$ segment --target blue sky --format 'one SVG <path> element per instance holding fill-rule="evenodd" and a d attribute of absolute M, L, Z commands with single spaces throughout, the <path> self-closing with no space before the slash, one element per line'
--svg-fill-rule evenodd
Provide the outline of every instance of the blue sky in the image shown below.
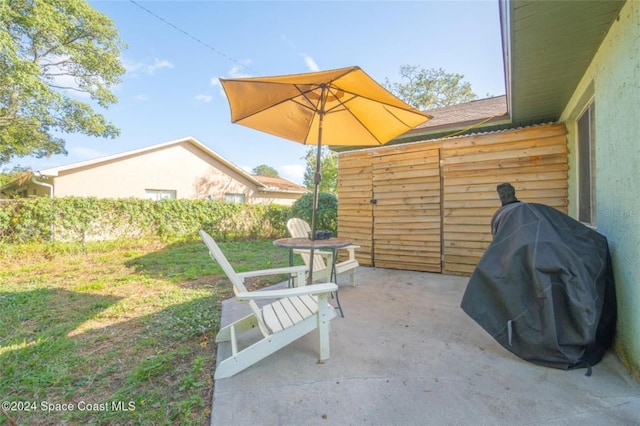
<path fill-rule="evenodd" d="M 302 184 L 305 163 L 303 158 L 309 147 L 231 123 L 228 103 L 218 81 L 219 77 L 265 76 L 308 72 L 357 65 L 378 82 L 400 81 L 399 70 L 402 65 L 416 65 L 422 68 L 442 68 L 447 72 L 463 74 L 479 98 L 504 94 L 503 63 L 497 0 L 483 1 L 156 1 L 89 1 L 93 7 L 113 20 L 128 47 L 120 58 L 128 71 L 114 91 L 120 102 L 101 112 L 122 131 L 116 140 L 66 134 L 68 155 L 46 159 L 22 158 L 12 163 L 38 170 L 114 154 L 161 143 L 191 135 L 234 164 L 248 171 L 261 164 L 273 166 L 283 177 Z M 143 8 L 162 18 L 155 17 Z"/>

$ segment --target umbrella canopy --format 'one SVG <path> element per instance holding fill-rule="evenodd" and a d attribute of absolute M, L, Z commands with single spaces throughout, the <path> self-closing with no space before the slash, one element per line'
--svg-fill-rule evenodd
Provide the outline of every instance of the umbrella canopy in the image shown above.
<path fill-rule="evenodd" d="M 320 170 L 321 146 L 372 146 L 381 145 L 427 121 L 430 117 L 400 100 L 370 77 L 357 66 L 318 72 L 267 77 L 220 79 L 229 102 L 232 122 L 300 143 L 317 146 L 314 197 L 311 228 L 311 239 L 315 239 L 318 198 L 318 188 L 321 178 Z"/>
<path fill-rule="evenodd" d="M 314 145 L 319 144 L 337 146 L 372 146 L 381 145 L 425 122 L 431 117 L 401 101 L 365 73 L 362 69 L 356 66 L 326 71 L 279 76 L 230 79 L 220 79 L 230 105 L 232 122 L 300 143 Z"/>

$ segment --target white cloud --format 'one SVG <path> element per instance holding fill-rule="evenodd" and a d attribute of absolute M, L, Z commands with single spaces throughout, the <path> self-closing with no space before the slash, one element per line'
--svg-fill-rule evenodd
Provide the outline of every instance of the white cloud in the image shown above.
<path fill-rule="evenodd" d="M 63 91 L 66 95 L 84 99 L 90 98 L 90 94 L 80 89 L 80 87 L 76 79 L 72 74 L 73 74 L 70 64 L 66 62 L 71 60 L 69 55 L 62 56 L 54 55 L 52 54 L 40 61 L 44 75 L 48 75 L 50 83 Z"/>
<path fill-rule="evenodd" d="M 241 65 L 235 65 L 228 71 L 228 78 L 243 78 L 252 77 L 252 75 L 248 73 L 243 71 L 246 68 Z M 218 92 L 221 97 L 226 98 L 226 95 L 223 88 L 219 81 L 219 77 L 212 77 L 210 81 L 210 86 L 215 87 L 219 87 L 219 92 Z M 241 64 L 248 66 L 251 62 L 249 59 L 241 61 Z"/>
<path fill-rule="evenodd" d="M 166 60 L 160 60 L 156 58 L 153 64 L 147 66 L 146 72 L 152 75 L 156 70 L 164 68 L 171 68 L 169 69 L 175 68 L 173 64 Z"/>
<path fill-rule="evenodd" d="M 122 58 L 122 62 L 125 68 L 130 75 L 136 76 L 140 73 L 150 75 L 154 75 L 156 71 L 162 69 L 167 68 L 171 69 L 175 66 L 167 60 L 162 60 L 157 58 L 156 57 L 152 63 L 138 62 L 133 62 L 125 58 Z"/>
<path fill-rule="evenodd" d="M 137 102 L 145 102 L 149 100 L 149 97 L 145 94 L 140 94 L 133 97 L 133 99 Z"/>
<path fill-rule="evenodd" d="M 319 71 L 320 69 L 319 67 L 312 57 L 304 53 L 300 53 L 300 56 L 303 58 L 306 65 L 309 70 L 313 72 Z"/>
<path fill-rule="evenodd" d="M 218 89 L 218 93 L 221 97 L 226 98 L 226 94 L 225 94 L 224 90 L 221 85 L 218 77 L 212 77 L 210 81 L 210 86 L 213 87 L 217 87 Z"/>
<path fill-rule="evenodd" d="M 251 75 L 245 71 L 246 67 L 241 66 L 244 65 L 248 66 L 251 62 L 252 61 L 247 59 L 242 61 L 241 60 L 241 65 L 236 65 L 231 68 L 229 72 L 229 76 L 232 78 L 240 78 L 251 77 Z"/>
<path fill-rule="evenodd" d="M 289 45 L 292 49 L 296 49 L 296 47 L 294 43 L 284 34 L 280 34 L 282 35 L 280 36 L 283 41 Z"/>
<path fill-rule="evenodd" d="M 198 94 L 194 97 L 195 99 L 196 100 L 200 102 L 207 103 L 208 103 L 212 101 L 212 97 L 211 95 L 203 94 Z"/>
<path fill-rule="evenodd" d="M 291 181 L 300 185 L 303 185 L 304 178 L 305 166 L 298 164 L 294 165 L 284 165 L 279 167 L 278 170 L 280 176 Z"/>

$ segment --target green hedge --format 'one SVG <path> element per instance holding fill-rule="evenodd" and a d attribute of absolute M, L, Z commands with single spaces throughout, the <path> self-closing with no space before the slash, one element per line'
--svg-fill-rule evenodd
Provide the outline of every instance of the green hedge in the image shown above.
<path fill-rule="evenodd" d="M 34 198 L 11 200 L 0 200 L 0 241 L 7 243 L 50 241 L 75 241 L 106 240 L 127 237 L 178 237 L 196 234 L 198 230 L 204 229 L 220 241 L 282 237 L 287 235 L 286 222 L 290 213 L 290 207 L 278 205 L 239 204 L 222 201 L 196 200 L 165 200 L 157 201 L 138 199 L 100 199 L 93 197 L 66 197 L 62 198 Z"/>
<path fill-rule="evenodd" d="M 332 232 L 334 236 L 337 235 L 338 226 L 337 221 L 337 198 L 334 194 L 321 192 L 318 195 L 317 223 L 316 230 L 328 230 Z M 307 221 L 311 226 L 312 222 L 312 210 L 314 198 L 314 193 L 307 193 L 301 197 L 292 205 L 290 213 L 291 217 L 297 217 Z"/>

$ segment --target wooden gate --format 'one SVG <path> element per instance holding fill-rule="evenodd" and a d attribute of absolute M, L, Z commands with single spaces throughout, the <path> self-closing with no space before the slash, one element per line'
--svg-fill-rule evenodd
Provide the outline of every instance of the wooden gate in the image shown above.
<path fill-rule="evenodd" d="M 566 213 L 568 204 L 568 191 L 566 129 L 561 123 L 514 130 L 341 153 L 339 157 L 338 198 L 338 217 L 339 235 L 351 239 L 362 248 L 356 252 L 361 265 L 464 275 L 470 274 L 491 241 L 490 220 L 500 205 L 495 186 L 503 182 L 510 182 L 515 186 L 517 197 L 523 201 L 547 204 Z"/>
<path fill-rule="evenodd" d="M 373 225 L 372 221 L 373 211 L 371 201 L 373 197 L 372 186 L 372 166 L 371 159 L 374 151 L 367 150 L 365 151 L 355 151 L 339 155 L 338 168 L 339 172 L 338 183 L 338 216 L 339 236 L 350 239 L 361 247 L 356 252 L 356 257 L 361 265 L 373 266 L 372 256 L 373 250 Z"/>
<path fill-rule="evenodd" d="M 441 272 L 441 186 L 439 161 L 440 151 L 437 145 L 411 145 L 381 152 L 372 156 L 373 181 L 373 263 L 376 267 Z"/>

